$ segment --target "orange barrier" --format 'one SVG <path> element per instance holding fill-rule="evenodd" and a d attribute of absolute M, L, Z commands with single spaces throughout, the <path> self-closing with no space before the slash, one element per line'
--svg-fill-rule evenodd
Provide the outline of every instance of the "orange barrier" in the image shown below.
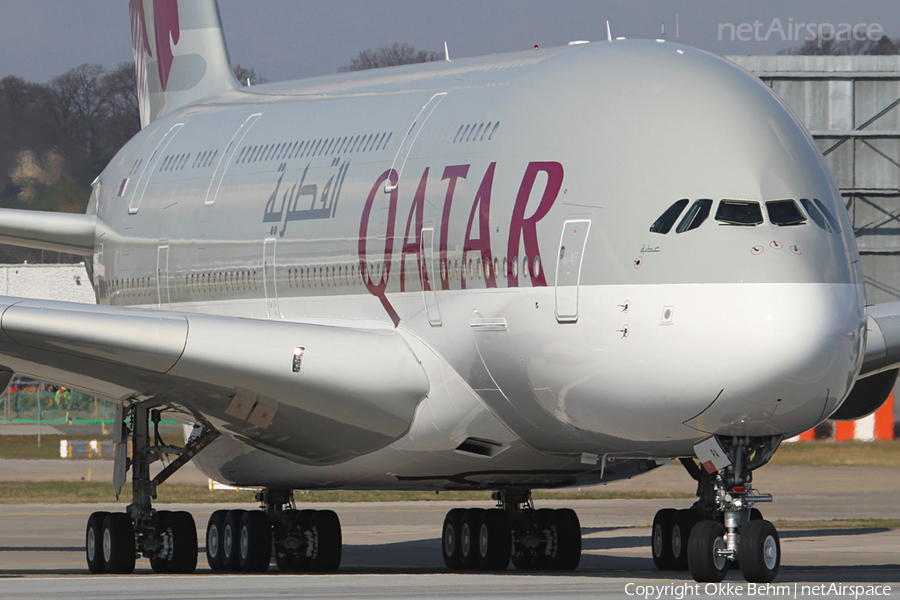
<path fill-rule="evenodd" d="M 893 391 L 885 403 L 875 414 L 875 420 L 874 435 L 876 440 L 890 440 L 894 439 L 894 403 L 895 401 Z"/>
<path fill-rule="evenodd" d="M 879 440 L 895 440 L 894 431 L 895 427 L 894 418 L 894 396 L 893 391 L 887 401 L 873 415 L 854 421 L 835 421 L 833 441 L 860 440 L 864 441 Z M 811 429 L 787 441 L 815 441 L 815 429 Z"/>

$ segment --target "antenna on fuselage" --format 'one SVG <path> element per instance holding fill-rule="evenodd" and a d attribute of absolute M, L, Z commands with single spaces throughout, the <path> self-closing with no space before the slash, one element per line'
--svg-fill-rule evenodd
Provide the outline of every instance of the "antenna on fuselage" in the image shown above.
<path fill-rule="evenodd" d="M 666 37 L 665 32 L 665 24 L 666 23 L 662 22 L 661 27 L 661 33 L 660 37 L 663 41 Z"/>
<path fill-rule="evenodd" d="M 449 56 L 448 44 L 445 40 L 444 44 L 445 54 L 445 60 L 448 62 L 452 62 Z"/>
<path fill-rule="evenodd" d="M 609 42 L 613 41 L 612 39 L 610 25 L 609 20 L 607 20 L 606 23 L 608 40 Z"/>
<path fill-rule="evenodd" d="M 676 14 L 676 43 L 680 43 L 679 28 L 679 16 L 677 12 Z"/>

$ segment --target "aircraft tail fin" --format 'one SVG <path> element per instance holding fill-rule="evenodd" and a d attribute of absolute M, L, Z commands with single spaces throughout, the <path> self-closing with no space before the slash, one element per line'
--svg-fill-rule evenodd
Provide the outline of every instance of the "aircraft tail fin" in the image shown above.
<path fill-rule="evenodd" d="M 129 0 L 129 6 L 141 123 L 143 128 L 162 115 L 206 97 L 240 87 L 232 73 L 216 1 L 210 0 Z"/>

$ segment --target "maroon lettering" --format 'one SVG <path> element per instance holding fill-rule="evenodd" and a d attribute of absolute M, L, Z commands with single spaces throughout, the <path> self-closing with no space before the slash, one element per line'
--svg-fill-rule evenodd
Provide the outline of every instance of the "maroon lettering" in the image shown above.
<path fill-rule="evenodd" d="M 440 244 L 440 276 L 443 290 L 450 289 L 449 279 L 450 273 L 449 265 L 447 256 L 448 250 L 448 232 L 450 220 L 450 212 L 457 179 L 462 178 L 466 178 L 470 165 L 455 165 L 445 167 L 441 181 L 449 179 L 449 181 L 444 203 L 441 223 Z"/>
<path fill-rule="evenodd" d="M 562 184 L 563 176 L 563 166 L 556 162 L 532 162 L 528 165 L 517 195 L 512 215 L 509 235 L 507 276 L 509 287 L 518 287 L 518 277 L 512 267 L 513 261 L 521 260 L 519 256 L 520 240 L 524 242 L 524 255 L 531 261 L 540 256 L 537 233 L 537 223 L 546 216 L 556 200 Z M 538 207 L 530 217 L 525 218 L 525 212 L 538 172 L 546 172 L 548 179 Z M 545 271 L 543 267 L 536 276 L 533 269 L 527 269 L 533 286 L 546 286 Z"/>
<path fill-rule="evenodd" d="M 400 323 L 400 318 L 386 297 L 385 293 L 390 277 L 394 238 L 394 228 L 397 206 L 397 188 L 398 176 L 395 170 L 389 168 L 377 179 L 370 192 L 366 201 L 361 218 L 358 242 L 359 266 L 362 277 L 368 291 L 379 299 L 396 327 Z M 367 262 L 367 238 L 369 221 L 373 205 L 378 194 L 384 192 L 385 181 L 389 181 L 392 188 L 390 194 L 388 215 L 386 224 L 384 253 L 383 258 L 384 263 L 381 277 L 375 282 L 370 273 Z"/>
<path fill-rule="evenodd" d="M 423 216 L 426 185 L 430 168 L 426 167 L 419 184 L 409 212 L 404 239 L 401 250 L 401 263 L 400 286 L 401 292 L 407 291 L 405 278 L 406 272 L 405 261 L 408 254 L 415 254 L 417 266 L 424 292 L 431 289 L 426 270 L 422 258 L 421 232 L 423 224 Z M 414 239 L 410 240 L 411 227 L 414 231 Z"/>
<path fill-rule="evenodd" d="M 490 238 L 490 207 L 492 186 L 496 162 L 492 162 L 488 168 L 476 194 L 469 216 L 465 234 L 462 256 L 462 264 L 466 264 L 468 251 L 480 253 L 479 259 L 484 266 L 485 286 L 491 288 L 496 287 L 496 274 L 492 267 L 492 258 Z M 478 215 L 478 228 L 479 234 L 477 238 L 471 238 L 472 227 L 476 216 L 476 210 Z M 463 269 L 463 274 L 461 278 L 461 286 L 464 290 L 466 286 L 465 274 L 467 270 Z"/>

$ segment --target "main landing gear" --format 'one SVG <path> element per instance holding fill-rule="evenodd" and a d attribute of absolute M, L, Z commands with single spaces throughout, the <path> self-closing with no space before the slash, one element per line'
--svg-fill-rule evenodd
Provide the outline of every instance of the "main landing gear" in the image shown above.
<path fill-rule="evenodd" d="M 725 577 L 730 566 L 739 567 L 746 581 L 756 583 L 770 583 L 778 575 L 781 557 L 779 536 L 775 528 L 753 505 L 757 503 L 773 501 L 771 495 L 756 495 L 752 488 L 752 471 L 766 464 L 780 444 L 781 437 L 752 438 L 748 437 L 718 437 L 719 447 L 727 456 L 731 464 L 710 474 L 691 459 L 682 459 L 682 463 L 698 484 L 698 501 L 689 509 L 662 509 L 654 517 L 650 544 L 654 562 L 659 570 L 689 570 L 695 580 L 701 582 L 719 582 Z"/>
<path fill-rule="evenodd" d="M 511 559 L 516 568 L 522 570 L 574 570 L 579 564 L 581 552 L 581 530 L 577 515 L 570 509 L 534 509 L 530 491 L 512 489 L 493 493 L 493 499 L 497 501 L 497 508 L 487 510 L 478 508 L 466 509 L 458 508 L 450 510 L 445 517 L 442 536 L 442 553 L 445 564 L 452 570 L 506 570 Z"/>
<path fill-rule="evenodd" d="M 117 414 L 114 438 L 116 449 L 114 476 L 117 498 L 121 490 L 128 467 L 132 467 L 132 502 L 123 513 L 95 512 L 89 516 L 86 531 L 86 557 L 89 570 L 93 573 L 127 574 L 134 571 L 136 558 L 141 555 L 150 559 L 152 569 L 158 573 L 193 573 L 197 562 L 197 535 L 193 518 L 189 513 L 181 511 L 157 511 L 152 508 L 152 499 L 156 499 L 156 488 L 219 435 L 216 431 L 207 431 L 189 441 L 184 448 L 163 445 L 158 430 L 160 411 L 152 409 L 154 405 L 147 402 L 127 406 L 120 405 Z M 149 465 L 159 459 L 162 454 L 178 454 L 177 458 L 154 478 L 150 478 Z M 132 458 L 128 459 L 125 452 L 128 437 L 132 438 Z M 151 421 L 154 426 L 152 439 L 150 425 Z M 130 416 L 130 427 L 124 422 Z"/>
<path fill-rule="evenodd" d="M 257 495 L 261 510 L 219 510 L 210 515 L 206 535 L 206 551 L 208 564 L 213 571 L 265 572 L 269 568 L 273 552 L 276 564 L 281 571 L 296 572 L 332 572 L 337 570 L 341 562 L 342 548 L 341 525 L 335 512 L 328 510 L 296 510 L 291 490 L 267 489 Z"/>

